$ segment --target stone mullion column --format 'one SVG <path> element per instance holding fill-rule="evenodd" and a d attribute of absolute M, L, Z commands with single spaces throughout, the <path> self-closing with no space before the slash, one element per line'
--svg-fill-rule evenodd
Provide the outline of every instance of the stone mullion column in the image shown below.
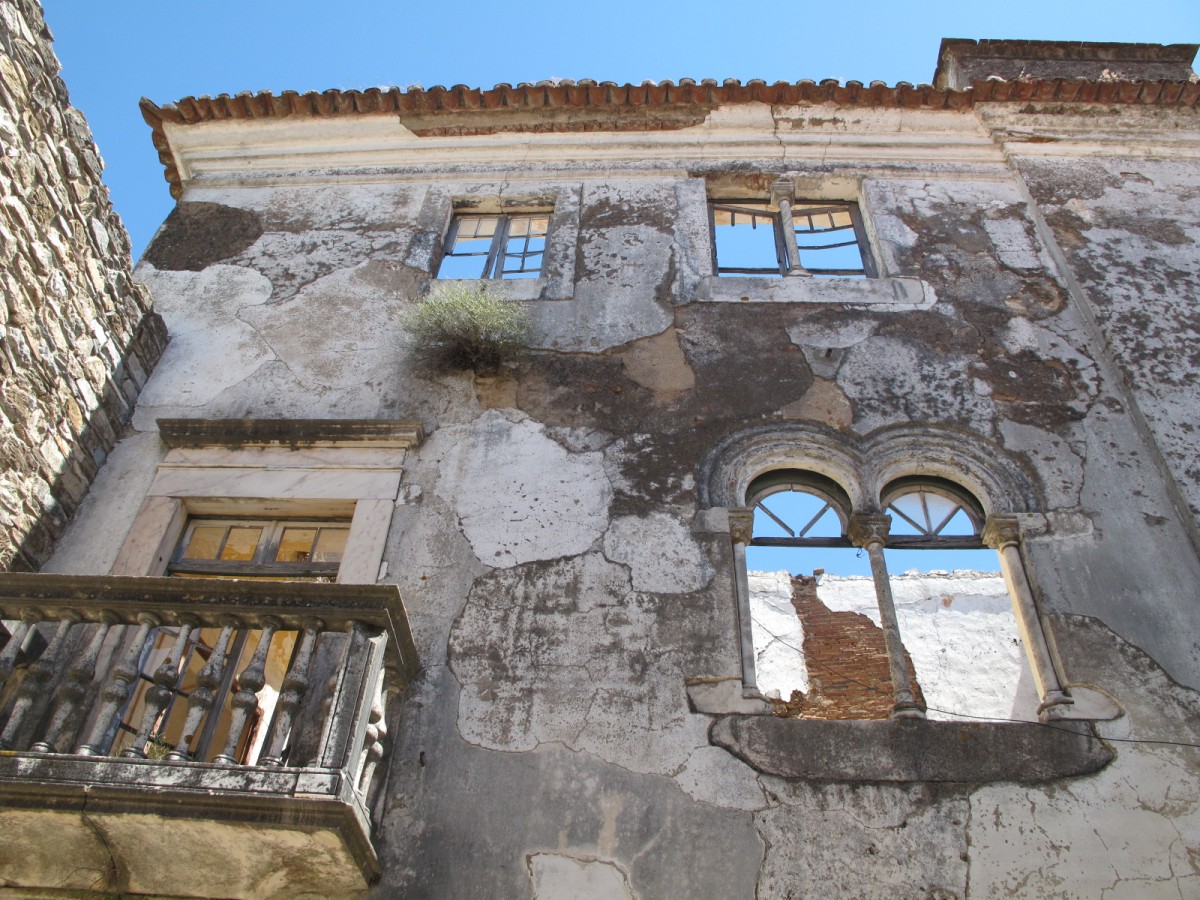
<path fill-rule="evenodd" d="M 804 268 L 800 260 L 792 213 L 792 203 L 794 199 L 795 185 L 791 180 L 781 178 L 771 185 L 771 204 L 778 207 L 780 229 L 788 260 L 788 276 L 811 277 L 811 273 Z"/>
<path fill-rule="evenodd" d="M 924 717 L 925 713 L 915 698 L 906 663 L 906 653 L 901 637 L 883 549 L 890 529 L 890 517 L 883 515 L 852 515 L 848 535 L 854 543 L 867 551 L 870 561 L 887 653 L 894 695 L 892 717 Z"/>
<path fill-rule="evenodd" d="M 739 638 L 743 686 L 746 691 L 757 691 L 753 637 L 751 619 L 746 551 L 752 539 L 754 513 L 753 508 L 729 508 L 728 513 L 730 538 L 733 546 L 735 582 L 737 627 Z"/>
<path fill-rule="evenodd" d="M 1063 689 L 1049 649 L 1020 551 L 1020 520 L 1014 515 L 993 515 L 988 517 L 982 536 L 983 542 L 998 552 L 1005 582 L 1009 592 L 1041 701 L 1037 711 L 1041 719 L 1053 718 L 1055 709 L 1070 705 L 1074 702 Z"/>

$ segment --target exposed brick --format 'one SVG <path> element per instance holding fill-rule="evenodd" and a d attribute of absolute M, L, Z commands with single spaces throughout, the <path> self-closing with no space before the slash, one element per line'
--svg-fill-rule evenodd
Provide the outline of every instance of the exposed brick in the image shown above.
<path fill-rule="evenodd" d="M 790 700 L 780 706 L 785 714 L 794 717 L 828 719 L 880 719 L 889 717 L 893 706 L 893 690 L 883 630 L 863 614 L 831 611 L 817 596 L 816 578 L 797 575 L 792 581 L 792 601 L 804 631 L 803 649 L 811 687 L 807 694 L 795 690 Z M 924 700 L 907 652 L 905 658 L 911 686 L 919 703 L 923 706 Z"/>

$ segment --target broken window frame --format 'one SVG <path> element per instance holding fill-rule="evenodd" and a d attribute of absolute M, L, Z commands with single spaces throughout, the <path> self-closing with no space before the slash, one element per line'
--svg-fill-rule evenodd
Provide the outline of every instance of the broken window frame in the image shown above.
<path fill-rule="evenodd" d="M 782 469 L 767 472 L 754 479 L 746 490 L 747 502 L 752 509 L 760 509 L 787 531 L 793 531 L 791 538 L 752 536 L 748 546 L 767 547 L 810 547 L 849 548 L 854 546 L 846 534 L 852 505 L 844 490 L 831 479 L 810 471 L 795 469 Z M 825 506 L 797 531 L 782 521 L 762 503 L 766 497 L 787 491 L 793 491 L 809 494 L 824 502 Z M 810 537 L 806 535 L 828 511 L 832 509 L 839 521 L 842 534 L 838 537 Z"/>
<path fill-rule="evenodd" d="M 446 259 L 483 258 L 483 268 L 477 280 L 508 280 L 541 277 L 544 271 L 546 251 L 549 240 L 549 226 L 552 210 L 531 210 L 505 213 L 454 213 L 444 239 L 437 279 L 451 279 L 455 277 L 444 273 Z M 471 242 L 479 240 L 477 223 L 487 219 L 496 220 L 488 250 L 456 251 L 464 223 L 476 222 L 476 233 L 462 239 Z M 514 234 L 514 223 L 527 222 L 524 234 Z M 518 253 L 511 252 L 510 241 L 524 239 Z M 538 234 L 534 232 L 534 222 L 544 219 L 545 225 Z M 530 241 L 541 238 L 541 249 L 530 250 Z M 537 268 L 530 266 L 528 262 L 537 257 Z M 507 267 L 510 260 L 517 260 L 516 268 Z"/>
<path fill-rule="evenodd" d="M 194 516 L 188 519 L 167 569 L 168 574 L 174 576 L 310 579 L 333 581 L 336 577 L 344 554 L 345 540 L 341 556 L 335 561 L 316 561 L 312 560 L 282 561 L 276 559 L 287 529 L 313 529 L 317 531 L 309 548 L 315 548 L 323 531 L 342 531 L 348 542 L 351 520 L 343 518 L 326 519 L 254 518 Z M 237 560 L 220 558 L 229 538 L 231 528 L 262 528 L 252 558 Z M 186 558 L 185 554 L 197 527 L 226 527 L 217 551 L 217 558 Z"/>
<path fill-rule="evenodd" d="M 798 276 L 875 278 L 877 273 L 859 205 L 856 201 L 794 200 L 782 199 L 775 204 L 763 199 L 738 198 L 709 201 L 709 217 L 714 272 L 719 276 Z M 734 217 L 728 226 L 718 226 L 717 213 L 726 213 L 733 217 L 739 214 L 751 217 L 750 228 L 759 227 L 753 219 L 767 220 L 773 229 L 776 258 L 774 266 L 722 266 L 719 257 L 718 227 L 739 227 Z M 857 246 L 861 265 L 854 268 L 805 266 L 802 261 L 801 252 L 815 253 L 852 245 Z M 831 215 L 842 212 L 848 214 L 851 224 L 822 229 L 797 229 L 796 222 L 822 215 Z M 845 231 L 852 229 L 854 239 L 822 246 L 800 246 L 798 236 Z"/>
<path fill-rule="evenodd" d="M 889 533 L 887 544 L 888 549 L 985 549 L 982 532 L 986 519 L 986 514 L 977 499 L 962 487 L 946 479 L 921 476 L 911 476 L 897 479 L 889 484 L 881 494 L 881 506 L 887 514 L 906 523 L 919 532 L 915 535 Z M 935 523 L 930 516 L 928 503 L 925 498 L 928 494 L 950 502 L 953 508 Z M 918 521 L 897 506 L 898 502 L 915 495 L 919 498 L 924 521 Z M 965 515 L 971 526 L 971 534 L 945 533 L 944 530 L 960 512 Z"/>

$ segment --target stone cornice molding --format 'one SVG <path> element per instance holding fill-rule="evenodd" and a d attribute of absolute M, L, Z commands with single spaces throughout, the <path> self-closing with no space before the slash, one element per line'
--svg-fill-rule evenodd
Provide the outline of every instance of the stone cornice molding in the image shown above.
<path fill-rule="evenodd" d="M 404 420 L 282 419 L 157 419 L 161 440 L 171 449 L 209 447 L 232 448 L 267 446 L 308 447 L 366 447 L 408 449 L 418 447 L 424 439 L 423 425 L 418 421 Z"/>

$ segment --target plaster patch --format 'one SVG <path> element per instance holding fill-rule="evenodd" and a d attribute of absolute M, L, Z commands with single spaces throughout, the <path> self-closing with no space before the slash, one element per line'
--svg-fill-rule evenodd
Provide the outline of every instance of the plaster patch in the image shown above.
<path fill-rule="evenodd" d="M 837 385 L 835 381 L 824 378 L 814 378 L 813 384 L 803 397 L 782 408 L 781 413 L 784 418 L 816 421 L 841 429 L 849 428 L 853 420 L 853 407 L 846 395 Z"/>
<path fill-rule="evenodd" d="M 486 748 L 521 752 L 555 741 L 634 771 L 669 775 L 683 766 L 696 748 L 707 745 L 708 717 L 688 713 L 684 668 L 692 647 L 708 646 L 707 622 L 685 610 L 677 610 L 678 601 L 632 591 L 627 568 L 594 554 L 495 570 L 476 580 L 463 613 L 455 623 L 450 634 L 450 664 L 461 686 L 458 727 L 463 739 Z"/>
<path fill-rule="evenodd" d="M 1000 262 L 1010 267 L 1023 270 L 1034 270 L 1042 267 L 1038 252 L 1026 230 L 1024 218 L 1009 218 L 984 218 L 982 224 L 992 242 Z"/>
<path fill-rule="evenodd" d="M 398 383 L 403 344 L 401 327 L 394 319 L 403 300 L 390 282 L 386 264 L 367 261 L 352 268 L 338 271 L 316 281 L 287 302 L 262 306 L 242 314 L 303 385 L 339 389 Z M 345 322 L 355 322 L 353 329 L 343 327 Z"/>
<path fill-rule="evenodd" d="M 604 552 L 610 560 L 630 566 L 634 590 L 658 593 L 687 593 L 704 587 L 713 577 L 712 569 L 688 528 L 666 513 L 652 513 L 646 517 L 627 516 L 614 519 L 605 535 Z"/>
<path fill-rule="evenodd" d="M 682 789 L 695 799 L 722 807 L 747 810 L 757 810 L 766 807 L 766 800 L 754 770 L 744 763 L 734 758 L 725 750 L 714 746 L 698 748 L 691 756 L 683 770 L 676 775 L 675 779 Z"/>
<path fill-rule="evenodd" d="M 966 355 L 949 353 L 938 354 L 896 338 L 876 336 L 849 349 L 838 373 L 838 382 L 855 406 L 855 429 L 864 434 L 892 423 L 920 421 L 960 421 L 984 435 L 990 433 L 994 416 L 990 398 L 980 397 L 962 377 L 972 361 Z"/>
<path fill-rule="evenodd" d="M 778 806 L 756 814 L 756 823 L 767 847 L 758 885 L 759 897 L 916 897 L 946 899 L 967 897 L 968 849 L 964 833 L 969 808 L 965 799 L 941 795 L 926 787 L 891 787 L 862 784 L 822 786 L 764 778 L 765 787 L 782 802 Z M 972 870 L 971 887 L 976 889 Z"/>
<path fill-rule="evenodd" d="M 562 854 L 534 853 L 526 857 L 533 891 L 533 900 L 636 900 L 626 872 L 614 862 L 596 859 L 582 859 Z"/>
<path fill-rule="evenodd" d="M 1077 451 L 1060 436 L 1047 430 L 1002 419 L 998 425 L 1006 448 L 1011 452 L 1023 452 L 1034 462 L 1046 497 L 1047 509 L 1070 509 L 1078 506 L 1084 477 L 1083 464 Z"/>
<path fill-rule="evenodd" d="M 657 400 L 668 400 L 685 391 L 695 387 L 695 376 L 680 347 L 676 330 L 671 328 L 661 334 L 634 342 L 623 352 L 622 359 L 626 374 L 633 381 L 655 392 Z"/>
<path fill-rule="evenodd" d="M 479 560 L 490 566 L 508 567 L 527 562 L 573 555 L 587 550 L 604 533 L 613 490 L 604 472 L 600 452 L 573 454 L 544 434 L 544 426 L 527 419 L 512 420 L 492 409 L 467 426 L 455 426 L 452 437 L 456 440 L 445 456 L 436 489 L 438 495 L 452 504 Z"/>
<path fill-rule="evenodd" d="M 183 271 L 163 272 L 143 263 L 136 274 L 157 299 L 157 308 L 165 321 L 172 339 L 141 394 L 139 407 L 198 405 L 209 403 L 276 357 L 271 347 L 242 315 L 249 309 L 265 303 L 270 296 L 271 283 L 260 274 L 238 266 L 214 265 L 196 273 Z"/>

